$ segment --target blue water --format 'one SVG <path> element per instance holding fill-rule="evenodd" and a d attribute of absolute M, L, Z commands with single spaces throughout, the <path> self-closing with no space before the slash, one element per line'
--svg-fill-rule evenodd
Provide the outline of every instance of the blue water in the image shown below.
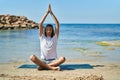
<path fill-rule="evenodd" d="M 58 42 L 57 53 L 58 51 L 58 56 L 64 56 L 68 59 L 78 59 L 82 60 L 87 59 L 99 59 L 100 61 L 104 60 L 111 61 L 120 61 L 119 56 L 120 58 L 120 47 L 106 47 L 109 48 L 114 48 L 114 50 L 108 50 L 104 47 L 96 44 L 96 42 L 101 41 L 111 41 L 120 40 L 120 24 L 61 24 L 60 27 L 60 34 Z M 40 56 L 40 47 L 38 29 L 33 29 L 29 30 L 4 30 L 0 31 L 0 63 L 8 62 L 21 61 L 29 61 L 29 56 L 32 54 L 36 54 L 34 55 Z M 102 57 L 89 56 L 85 54 L 88 53 L 90 54 L 95 53 L 101 53 Z M 84 49 L 88 49 L 85 51 L 81 51 L 75 50 L 79 48 Z"/>

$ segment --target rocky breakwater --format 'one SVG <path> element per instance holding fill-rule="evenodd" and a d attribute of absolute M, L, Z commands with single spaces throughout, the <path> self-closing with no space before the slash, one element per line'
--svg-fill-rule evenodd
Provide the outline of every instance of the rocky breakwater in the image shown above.
<path fill-rule="evenodd" d="M 0 30 L 5 30 L 18 29 L 29 29 L 38 28 L 38 24 L 35 22 L 31 20 L 27 19 L 27 17 L 23 16 L 7 15 L 0 15 Z"/>

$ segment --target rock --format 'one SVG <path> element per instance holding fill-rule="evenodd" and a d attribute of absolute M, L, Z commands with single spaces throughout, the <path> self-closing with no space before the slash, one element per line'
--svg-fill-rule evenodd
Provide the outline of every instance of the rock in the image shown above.
<path fill-rule="evenodd" d="M 120 47 L 120 41 L 102 41 L 100 42 L 96 42 L 96 44 L 103 46 L 116 46 Z"/>
<path fill-rule="evenodd" d="M 17 29 L 31 29 L 38 28 L 38 23 L 37 23 L 32 20 L 27 19 L 27 17 L 23 16 L 7 15 L 0 15 L 0 30 L 4 30 Z"/>

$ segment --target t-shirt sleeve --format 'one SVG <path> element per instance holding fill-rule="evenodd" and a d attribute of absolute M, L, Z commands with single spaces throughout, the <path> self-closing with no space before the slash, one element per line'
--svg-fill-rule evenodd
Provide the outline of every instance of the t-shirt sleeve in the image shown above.
<path fill-rule="evenodd" d="M 57 42 L 58 38 L 56 34 L 55 33 L 54 38 Z"/>
<path fill-rule="evenodd" d="M 43 34 L 39 37 L 40 41 L 42 41 L 44 36 Z"/>

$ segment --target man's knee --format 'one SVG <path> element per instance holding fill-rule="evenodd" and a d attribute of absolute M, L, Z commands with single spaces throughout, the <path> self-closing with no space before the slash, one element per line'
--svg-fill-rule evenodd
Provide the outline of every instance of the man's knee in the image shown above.
<path fill-rule="evenodd" d="M 36 58 L 35 55 L 31 55 L 30 58 L 30 60 L 35 61 Z"/>
<path fill-rule="evenodd" d="M 65 62 L 66 58 L 65 57 L 61 57 L 62 62 Z"/>

